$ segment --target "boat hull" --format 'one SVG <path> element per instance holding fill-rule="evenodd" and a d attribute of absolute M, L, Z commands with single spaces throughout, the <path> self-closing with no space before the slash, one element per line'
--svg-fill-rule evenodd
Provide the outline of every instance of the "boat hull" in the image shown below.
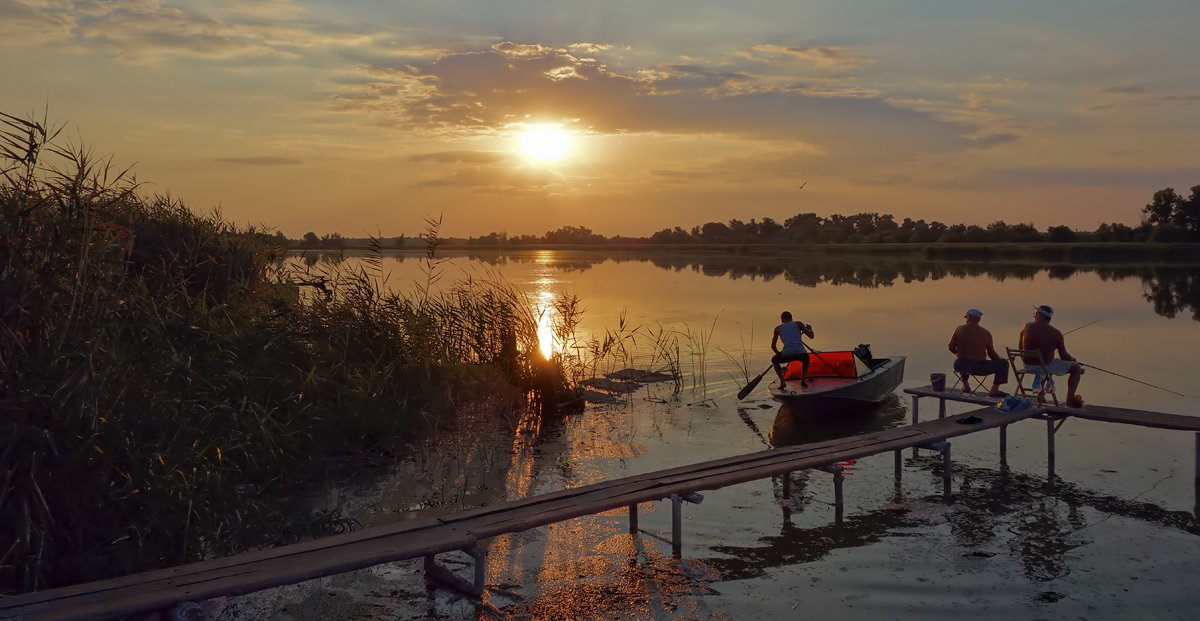
<path fill-rule="evenodd" d="M 895 356 L 872 368 L 871 372 L 857 378 L 811 378 L 808 387 L 800 387 L 800 380 L 787 380 L 785 391 L 773 386 L 768 390 L 776 400 L 786 404 L 794 411 L 810 412 L 870 407 L 884 401 L 901 383 L 903 379 L 905 356 Z"/>

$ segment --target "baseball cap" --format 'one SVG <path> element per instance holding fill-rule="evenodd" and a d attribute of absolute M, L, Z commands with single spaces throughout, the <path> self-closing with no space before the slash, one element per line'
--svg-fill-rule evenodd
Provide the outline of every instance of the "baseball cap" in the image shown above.
<path fill-rule="evenodd" d="M 965 314 L 970 317 L 978 318 L 982 317 L 982 312 L 977 309 L 974 308 L 967 310 Z"/>
<path fill-rule="evenodd" d="M 1036 311 L 1044 316 L 1048 318 L 1053 318 L 1054 311 L 1052 307 L 1048 305 L 1041 305 L 1035 307 Z"/>

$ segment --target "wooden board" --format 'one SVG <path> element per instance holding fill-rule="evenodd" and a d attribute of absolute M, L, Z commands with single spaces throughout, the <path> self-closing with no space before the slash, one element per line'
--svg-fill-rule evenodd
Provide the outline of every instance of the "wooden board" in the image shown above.
<path fill-rule="evenodd" d="M 401 533 L 391 537 L 346 542 L 341 545 L 266 558 L 258 556 L 253 560 L 197 571 L 192 564 L 184 567 L 189 570 L 172 577 L 150 576 L 145 582 L 130 581 L 146 574 L 130 575 L 119 588 L 106 587 L 102 582 L 70 587 L 72 593 L 64 595 L 58 590 L 29 594 L 0 600 L 0 618 L 49 619 L 105 619 L 165 608 L 179 601 L 198 601 L 224 595 L 236 595 L 372 566 L 383 563 L 464 548 L 475 544 L 476 539 L 461 529 L 442 525 L 434 530 Z M 23 604 L 18 599 L 41 601 Z M 226 560 L 245 560 L 241 555 Z"/>
<path fill-rule="evenodd" d="M 1063 405 L 1044 404 L 1038 407 L 1041 411 L 1060 416 L 1064 415 L 1093 420 L 1172 430 L 1200 431 L 1200 416 L 1193 416 L 1100 405 L 1085 404 L 1082 408 L 1074 408 Z M 904 392 L 921 397 L 930 397 L 952 401 L 973 403 L 982 405 L 993 404 L 999 399 L 972 395 L 955 390 L 935 391 L 929 386 L 904 389 Z"/>
<path fill-rule="evenodd" d="M 1092 420 L 1136 425 L 1146 427 L 1174 430 L 1180 430 L 1200 432 L 1200 417 L 1149 411 L 1086 404 L 1081 408 L 1074 408 L 1062 406 L 1049 406 L 1044 409 L 1057 415 L 1065 415 Z"/>
<path fill-rule="evenodd" d="M 793 471 L 831 465 L 838 462 L 931 443 L 1009 424 L 1043 413 L 1038 407 L 1016 414 L 997 413 L 992 407 L 909 426 L 795 446 L 783 447 L 626 477 L 470 510 L 454 515 L 383 525 L 328 538 L 86 584 L 0 599 L 0 619 L 104 619 L 164 608 L 176 602 L 240 594 L 385 563 L 474 546 L 481 539 L 680 494 L 720 488 Z M 1138 421 L 1156 413 L 1109 409 L 1094 414 Z M 959 423 L 970 416 L 980 420 L 971 424 Z M 946 392 L 927 395 L 951 398 Z M 1079 416 L 1079 410 L 1064 412 Z"/>

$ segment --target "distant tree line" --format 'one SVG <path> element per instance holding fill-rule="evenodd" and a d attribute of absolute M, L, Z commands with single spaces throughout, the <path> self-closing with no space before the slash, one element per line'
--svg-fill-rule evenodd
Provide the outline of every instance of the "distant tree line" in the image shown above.
<path fill-rule="evenodd" d="M 779 243 L 800 244 L 881 243 L 900 244 L 911 243 L 1152 242 L 1200 242 L 1200 184 L 1191 188 L 1191 196 L 1183 197 L 1170 187 L 1156 192 L 1151 202 L 1142 209 L 1142 221 L 1136 228 L 1119 222 L 1102 223 L 1093 231 L 1077 231 L 1065 226 L 1051 226 L 1042 232 L 1031 223 L 1008 224 L 999 220 L 986 226 L 955 224 L 905 218 L 898 222 L 894 215 L 871 212 L 849 215 L 833 214 L 825 218 L 812 212 L 796 214 L 781 223 L 769 217 L 746 222 L 736 219 L 725 222 L 709 222 L 686 231 L 683 227 L 665 228 L 646 238 L 607 238 L 581 226 L 566 226 L 539 237 L 531 235 L 509 236 L 504 233 L 495 233 L 467 240 L 469 245 L 512 246 L 547 244 L 595 244 L 618 243 L 681 244 L 734 244 Z"/>
<path fill-rule="evenodd" d="M 1008 224 L 999 220 L 985 226 L 947 223 L 906 218 L 899 221 L 891 214 L 868 212 L 851 215 L 834 214 L 823 217 L 811 212 L 797 214 L 781 222 L 769 217 L 747 222 L 737 219 L 726 222 L 709 222 L 686 230 L 681 227 L 665 228 L 647 237 L 606 237 L 582 226 L 564 226 L 541 235 L 513 235 L 497 232 L 464 240 L 470 246 L 612 245 L 763 244 L 895 244 L 1127 242 L 1159 243 L 1178 242 L 1200 242 L 1200 185 L 1192 186 L 1190 195 L 1185 197 L 1168 188 L 1155 192 L 1150 203 L 1142 207 L 1140 224 L 1134 227 L 1118 222 L 1102 223 L 1093 231 L 1079 231 L 1059 224 L 1040 231 L 1031 223 Z M 298 244 L 304 248 L 337 249 L 353 243 L 335 232 L 319 238 L 309 231 Z M 404 247 L 407 239 L 402 235 L 392 240 L 395 247 Z"/>

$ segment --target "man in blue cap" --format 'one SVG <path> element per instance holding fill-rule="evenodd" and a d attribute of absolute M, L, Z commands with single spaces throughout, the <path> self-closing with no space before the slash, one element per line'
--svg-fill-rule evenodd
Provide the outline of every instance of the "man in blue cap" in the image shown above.
<path fill-rule="evenodd" d="M 1004 396 L 1000 386 L 1007 383 L 1009 366 L 1006 360 L 1000 357 L 994 349 L 993 338 L 989 331 L 980 325 L 982 314 L 980 310 L 972 308 L 965 312 L 965 323 L 957 327 L 948 345 L 949 351 L 955 354 L 954 371 L 960 375 L 964 392 L 972 392 L 969 382 L 969 376 L 974 375 L 982 376 L 994 374 L 994 381 L 988 396 Z"/>

